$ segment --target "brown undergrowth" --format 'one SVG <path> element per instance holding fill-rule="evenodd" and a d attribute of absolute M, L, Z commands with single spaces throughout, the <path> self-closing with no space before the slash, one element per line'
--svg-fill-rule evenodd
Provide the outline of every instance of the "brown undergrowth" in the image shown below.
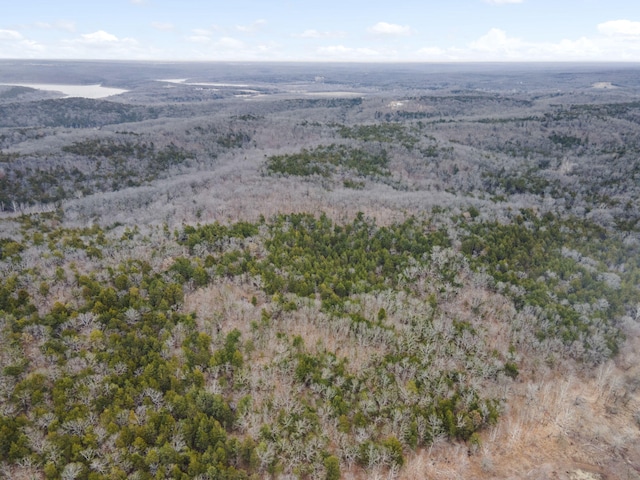
<path fill-rule="evenodd" d="M 408 459 L 406 467 L 399 475 L 399 479 L 543 479 L 576 480 L 634 479 L 640 478 L 640 365 L 635 361 L 640 345 L 640 339 L 636 336 L 628 340 L 618 358 L 591 371 L 575 371 L 568 364 L 562 368 L 550 370 L 540 379 L 522 378 L 508 386 L 509 394 L 505 410 L 498 424 L 481 435 L 481 444 L 474 448 L 459 444 L 444 443 L 416 453 Z"/>

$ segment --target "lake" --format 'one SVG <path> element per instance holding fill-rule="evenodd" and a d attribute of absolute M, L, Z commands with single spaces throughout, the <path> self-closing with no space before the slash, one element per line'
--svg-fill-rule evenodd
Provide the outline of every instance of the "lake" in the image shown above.
<path fill-rule="evenodd" d="M 73 97 L 79 97 L 93 99 L 103 98 L 124 93 L 129 90 L 108 87 L 104 87 L 101 85 L 75 85 L 53 84 L 49 84 L 5 83 L 1 84 L 2 85 L 9 86 L 18 86 L 42 90 L 60 92 L 65 95 L 66 98 Z"/>

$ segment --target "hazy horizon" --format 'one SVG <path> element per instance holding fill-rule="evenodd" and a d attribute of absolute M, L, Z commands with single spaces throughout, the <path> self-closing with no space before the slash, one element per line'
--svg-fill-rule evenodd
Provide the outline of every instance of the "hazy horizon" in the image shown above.
<path fill-rule="evenodd" d="M 187 61 L 417 62 L 520 61 L 640 61 L 640 21 L 637 11 L 625 0 L 568 0 L 561 2 L 546 0 L 464 0 L 448 3 L 410 0 L 391 5 L 366 2 L 310 1 L 301 6 L 289 1 L 262 2 L 247 0 L 221 5 L 189 0 L 175 4 L 166 0 L 131 0 L 114 4 L 97 2 L 89 7 L 76 0 L 67 0 L 53 4 L 36 0 L 26 0 L 5 11 L 0 22 L 0 58 L 55 59 L 86 59 Z"/>

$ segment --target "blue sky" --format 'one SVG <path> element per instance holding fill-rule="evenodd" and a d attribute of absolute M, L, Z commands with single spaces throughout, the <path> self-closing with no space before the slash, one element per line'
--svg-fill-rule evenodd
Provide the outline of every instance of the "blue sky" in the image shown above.
<path fill-rule="evenodd" d="M 235 0 L 225 1 L 183 0 L 178 1 L 158 0 L 19 0 L 3 7 L 0 19 L 0 58 L 178 60 L 403 62 L 504 61 L 640 61 L 640 5 L 637 0 L 367 0 Z"/>

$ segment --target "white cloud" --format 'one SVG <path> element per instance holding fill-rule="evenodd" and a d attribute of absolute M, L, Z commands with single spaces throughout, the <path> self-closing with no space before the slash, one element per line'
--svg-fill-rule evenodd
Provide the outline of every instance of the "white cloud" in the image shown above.
<path fill-rule="evenodd" d="M 151 24 L 153 28 L 162 31 L 175 31 L 175 27 L 172 23 L 158 22 L 152 22 L 152 24 Z"/>
<path fill-rule="evenodd" d="M 29 37 L 23 32 L 15 30 L 0 30 L 0 58 L 27 58 L 86 59 L 126 59 L 139 60 L 168 57 L 166 48 L 161 50 L 149 45 L 142 46 L 135 38 L 121 38 L 104 30 L 100 30 L 45 43 Z M 31 33 L 40 34 L 52 25 L 40 25 L 40 31 L 33 31 L 34 25 L 24 26 Z"/>
<path fill-rule="evenodd" d="M 494 5 L 515 4 L 523 3 L 523 0 L 482 0 L 486 3 Z"/>
<path fill-rule="evenodd" d="M 36 28 L 44 30 L 60 30 L 70 32 L 75 32 L 76 28 L 74 22 L 61 20 L 52 23 L 46 22 L 37 22 L 33 24 Z"/>
<path fill-rule="evenodd" d="M 44 51 L 44 47 L 37 42 L 26 38 L 19 32 L 15 30 L 10 30 L 0 29 L 0 58 L 35 58 L 42 57 L 42 52 Z"/>
<path fill-rule="evenodd" d="M 44 46 L 33 40 L 25 38 L 21 33 L 14 30 L 4 30 L 0 29 L 0 58 L 42 58 L 45 51 Z"/>
<path fill-rule="evenodd" d="M 22 40 L 23 36 L 18 32 L 13 30 L 1 30 L 0 28 L 0 40 Z"/>
<path fill-rule="evenodd" d="M 358 48 L 346 47 L 343 45 L 334 45 L 316 48 L 317 53 L 323 57 L 329 57 L 334 60 L 362 60 L 364 56 L 370 59 L 379 55 L 378 51 L 368 48 Z"/>
<path fill-rule="evenodd" d="M 61 58 L 82 58 L 105 59 L 123 59 L 127 58 L 136 59 L 141 59 L 156 56 L 158 52 L 151 47 L 142 47 L 136 39 L 127 37 L 123 38 L 119 38 L 115 35 L 100 29 L 99 31 L 83 34 L 78 37 L 61 41 L 60 44 L 48 46 L 48 50 L 51 52 L 50 56 Z"/>
<path fill-rule="evenodd" d="M 412 29 L 408 26 L 406 26 L 384 22 L 379 22 L 374 25 L 367 30 L 375 35 L 388 36 L 406 36 L 411 35 Z"/>
<path fill-rule="evenodd" d="M 346 36 L 345 32 L 339 32 L 325 31 L 323 32 L 312 29 L 308 29 L 301 33 L 292 35 L 293 37 L 302 38 L 316 39 L 325 38 L 337 38 Z"/>
<path fill-rule="evenodd" d="M 609 61 L 640 61 L 640 43 L 637 35 L 633 35 L 634 27 L 622 22 L 597 29 L 602 32 L 618 32 L 604 35 L 589 37 L 581 37 L 574 39 L 564 39 L 557 42 L 537 42 L 511 36 L 506 31 L 496 28 L 492 28 L 485 34 L 461 48 L 432 46 L 427 46 L 416 51 L 416 55 L 423 59 L 430 60 L 455 61 Z"/>
<path fill-rule="evenodd" d="M 602 23 L 597 26 L 598 31 L 603 34 L 610 36 L 640 36 L 640 22 L 627 20 L 615 20 Z"/>
<path fill-rule="evenodd" d="M 244 46 L 243 42 L 239 40 L 229 37 L 223 37 L 214 44 L 218 47 L 226 49 L 234 49 L 234 50 L 243 48 Z"/>
<path fill-rule="evenodd" d="M 212 38 L 208 36 L 204 35 L 192 35 L 186 37 L 186 40 L 190 42 L 197 43 L 207 43 L 212 41 Z"/>
<path fill-rule="evenodd" d="M 249 25 L 240 25 L 236 26 L 236 30 L 246 33 L 254 33 L 260 30 L 267 22 L 263 19 L 259 19 Z"/>
<path fill-rule="evenodd" d="M 294 36 L 302 38 L 321 38 L 324 36 L 323 33 L 313 29 L 310 29 L 306 30 L 300 34 L 294 35 Z"/>
<path fill-rule="evenodd" d="M 147 3 L 147 1 L 145 0 L 131 0 L 129 1 L 133 4 L 139 5 L 143 5 Z"/>
<path fill-rule="evenodd" d="M 196 30 L 194 35 L 187 37 L 187 40 L 194 43 L 209 44 L 219 49 L 226 50 L 240 50 L 244 48 L 244 43 L 237 39 L 228 36 L 222 37 L 215 41 L 205 30 Z"/>
<path fill-rule="evenodd" d="M 229 36 L 223 36 L 215 39 L 207 38 L 201 45 L 197 46 L 191 51 L 190 58 L 207 61 L 217 61 L 221 60 L 230 61 L 234 61 L 238 60 L 249 61 L 281 60 L 283 55 L 278 44 L 272 42 L 258 43 L 254 44 Z"/>
<path fill-rule="evenodd" d="M 81 34 L 81 40 L 77 41 L 90 45 L 96 45 L 113 44 L 119 42 L 118 38 L 114 35 L 102 30 L 87 34 Z"/>
<path fill-rule="evenodd" d="M 425 47 L 418 50 L 417 53 L 419 56 L 428 58 L 433 57 L 439 57 L 441 58 L 447 55 L 447 51 L 439 47 Z"/>
<path fill-rule="evenodd" d="M 524 45 L 524 44 L 519 38 L 508 37 L 505 31 L 493 27 L 487 34 L 470 43 L 471 49 L 478 51 L 509 56 L 517 55 Z"/>
<path fill-rule="evenodd" d="M 192 35 L 186 37 L 186 41 L 197 43 L 204 43 L 211 42 L 214 32 L 210 30 L 198 28 L 192 30 Z"/>
<path fill-rule="evenodd" d="M 213 30 L 203 29 L 197 28 L 199 29 L 193 29 L 192 31 L 194 35 L 203 36 L 210 36 L 213 34 Z"/>
<path fill-rule="evenodd" d="M 469 44 L 468 49 L 463 52 L 457 51 L 457 55 L 463 54 L 469 57 L 469 59 L 507 61 L 509 60 L 524 61 L 566 60 L 571 61 L 586 60 L 590 58 L 597 60 L 608 60 L 604 46 L 593 40 L 583 37 L 576 40 L 564 39 L 556 43 L 544 42 L 529 42 L 516 37 L 511 37 L 502 29 L 492 28 L 489 32 Z"/>
<path fill-rule="evenodd" d="M 599 60 L 608 60 L 608 55 L 617 55 L 613 51 L 607 52 L 610 49 L 606 42 L 599 42 L 596 40 L 582 37 L 575 40 L 564 39 L 555 44 L 543 44 L 541 52 L 546 55 L 558 58 L 568 58 L 574 60 L 584 60 L 594 56 Z"/>
<path fill-rule="evenodd" d="M 38 22 L 0 30 L 0 58 L 85 58 L 108 59 L 144 59 L 163 58 L 247 60 L 388 61 L 628 61 L 640 62 L 640 21 L 617 19 L 593 25 L 590 35 L 570 37 L 557 41 L 534 40 L 510 33 L 508 29 L 492 28 L 465 45 L 448 46 L 446 37 L 426 44 L 414 45 L 415 33 L 409 26 L 380 22 L 368 28 L 370 44 L 354 45 L 343 39 L 324 41 L 333 38 L 354 38 L 346 32 L 309 29 L 290 35 L 289 45 L 270 44 L 267 38 L 251 35 L 267 24 L 263 19 L 249 25 L 224 27 L 210 25 L 189 31 L 184 37 L 177 38 L 174 46 L 160 49 L 132 38 L 120 37 L 106 29 L 91 32 L 64 34 L 65 39 L 60 39 L 61 32 L 73 31 L 77 26 L 67 21 Z M 155 22 L 150 25 L 157 30 L 165 32 L 180 30 L 172 23 Z M 388 38 L 394 41 L 382 43 L 379 38 Z M 187 51 L 179 52 L 187 45 Z M 45 42 L 47 36 L 53 40 Z"/>
<path fill-rule="evenodd" d="M 27 38 L 21 33 L 15 30 L 10 30 L 0 29 L 0 58 L 42 58 L 45 51 L 45 47 L 36 41 Z"/>

